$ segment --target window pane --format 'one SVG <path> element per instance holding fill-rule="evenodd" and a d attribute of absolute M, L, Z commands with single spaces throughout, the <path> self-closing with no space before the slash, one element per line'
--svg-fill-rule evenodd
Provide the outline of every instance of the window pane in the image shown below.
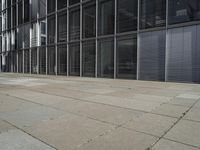
<path fill-rule="evenodd" d="M 30 59 L 29 50 L 24 50 L 24 73 L 29 73 L 30 71 Z"/>
<path fill-rule="evenodd" d="M 35 48 L 36 49 L 32 49 L 31 52 L 31 73 L 33 74 L 37 74 L 37 49 Z"/>
<path fill-rule="evenodd" d="M 18 23 L 19 25 L 23 23 L 23 11 L 22 2 L 19 2 L 18 5 Z"/>
<path fill-rule="evenodd" d="M 42 74 L 46 74 L 46 48 L 45 47 L 41 47 L 39 50 L 39 73 Z"/>
<path fill-rule="evenodd" d="M 137 13 L 138 9 L 137 11 L 138 5 L 138 0 L 118 0 L 117 17 L 117 32 L 125 32 L 130 31 L 137 30 L 137 17 L 138 11 Z"/>
<path fill-rule="evenodd" d="M 85 6 L 83 9 L 83 38 L 88 38 L 97 36 L 96 35 L 96 5 L 92 5 L 88 6 Z"/>
<path fill-rule="evenodd" d="M 69 0 L 69 5 L 72 5 L 80 2 L 80 0 Z"/>
<path fill-rule="evenodd" d="M 31 20 L 36 20 L 37 19 L 38 7 L 38 0 L 32 0 L 31 3 Z M 41 0 L 39 0 L 39 1 L 40 1 Z"/>
<path fill-rule="evenodd" d="M 19 51 L 18 52 L 18 71 L 19 73 L 23 73 L 23 51 L 21 50 Z"/>
<path fill-rule="evenodd" d="M 113 40 L 108 40 L 106 41 L 100 41 L 98 45 L 99 45 L 98 48 L 98 77 L 104 77 L 113 78 L 114 76 L 114 45 Z"/>
<path fill-rule="evenodd" d="M 32 34 L 31 35 L 31 47 L 35 47 L 39 45 L 37 43 L 38 41 L 38 31 L 37 24 L 35 23 L 33 23 L 31 29 Z"/>
<path fill-rule="evenodd" d="M 47 33 L 48 37 L 47 36 L 48 44 L 56 43 L 55 42 L 55 16 L 50 16 L 52 17 L 48 17 L 47 24 L 48 26 L 47 31 L 48 29 Z"/>
<path fill-rule="evenodd" d="M 113 34 L 114 32 L 114 5 L 115 7 L 114 2 L 114 0 L 99 0 L 99 25 L 98 23 L 99 27 L 99 33 L 97 34 L 102 35 Z"/>
<path fill-rule="evenodd" d="M 96 46 L 95 41 L 90 41 L 92 42 L 85 42 L 83 43 L 82 54 L 83 58 L 82 59 L 82 64 L 83 76 L 88 77 L 94 77 L 95 75 L 95 68 L 96 60 L 95 62 L 96 58 Z"/>
<path fill-rule="evenodd" d="M 69 47 L 69 75 L 78 76 L 80 75 L 80 45 L 78 44 L 70 44 Z"/>
<path fill-rule="evenodd" d="M 46 14 L 46 0 L 39 0 L 39 16 L 40 18 L 45 16 Z"/>
<path fill-rule="evenodd" d="M 47 38 L 46 31 L 46 20 L 42 20 L 41 22 L 40 20 L 40 38 L 41 42 L 40 40 L 40 45 L 46 45 L 46 36 Z"/>
<path fill-rule="evenodd" d="M 19 49 L 23 48 L 23 43 L 24 37 L 23 39 L 24 35 L 23 37 L 24 29 L 22 25 L 21 28 L 20 26 L 17 33 L 17 37 L 18 41 L 16 42 L 18 42 L 17 47 Z"/>
<path fill-rule="evenodd" d="M 166 0 L 141 0 L 140 3 L 140 28 L 143 29 L 152 28 L 154 27 L 165 26 L 166 22 Z"/>
<path fill-rule="evenodd" d="M 58 42 L 66 42 L 67 40 L 67 13 L 62 13 L 58 15 Z"/>
<path fill-rule="evenodd" d="M 54 47 L 50 47 L 46 48 L 49 50 L 47 51 L 48 57 L 48 74 L 51 75 L 55 75 L 55 56 L 56 58 L 55 53 L 55 47 L 53 46 Z"/>
<path fill-rule="evenodd" d="M 139 76 L 138 78 L 142 80 L 149 80 L 164 81 L 165 79 L 165 52 L 166 40 L 166 36 L 165 31 L 153 31 L 155 32 L 151 32 L 141 33 L 139 37 L 139 43 L 140 47 L 139 52 Z"/>
<path fill-rule="evenodd" d="M 199 20 L 200 18 L 200 1 L 198 0 L 169 0 L 169 24 L 179 23 L 184 22 L 196 20 Z"/>
<path fill-rule="evenodd" d="M 25 48 L 29 48 L 30 46 L 30 24 L 28 24 L 24 26 L 24 46 Z"/>
<path fill-rule="evenodd" d="M 80 38 L 80 11 L 79 9 L 77 10 L 70 10 L 69 19 L 69 40 L 79 40 Z"/>
<path fill-rule="evenodd" d="M 15 4 L 12 8 L 12 23 L 14 28 L 16 25 L 16 14 L 17 14 L 16 10 L 16 6 Z"/>
<path fill-rule="evenodd" d="M 136 79 L 137 69 L 137 38 L 135 37 L 130 37 L 127 39 L 118 39 L 117 42 L 117 77 L 119 78 L 132 79 Z"/>
<path fill-rule="evenodd" d="M 56 2 L 55 4 L 56 0 L 49 0 L 47 1 L 48 7 L 47 5 L 48 8 L 47 9 L 48 13 L 54 12 L 55 10 L 55 8 L 56 4 L 55 6 Z"/>
<path fill-rule="evenodd" d="M 24 3 L 24 22 L 29 22 L 30 17 L 29 19 L 30 15 L 30 14 L 29 10 L 30 12 L 29 8 L 30 4 L 29 6 L 29 0 L 25 0 Z"/>
<path fill-rule="evenodd" d="M 61 9 L 67 7 L 67 0 L 57 0 L 57 5 L 58 9 Z"/>
<path fill-rule="evenodd" d="M 58 75 L 67 75 L 67 46 L 65 45 L 61 45 L 63 46 L 58 46 L 57 54 L 58 52 L 57 56 L 58 55 L 57 57 L 59 58 L 57 58 L 58 62 L 58 67 L 57 65 L 58 71 Z"/>

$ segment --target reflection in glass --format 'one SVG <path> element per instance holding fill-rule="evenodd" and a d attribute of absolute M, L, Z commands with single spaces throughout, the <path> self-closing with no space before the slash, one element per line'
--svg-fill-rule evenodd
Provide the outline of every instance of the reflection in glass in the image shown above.
<path fill-rule="evenodd" d="M 80 74 L 80 44 L 76 43 L 78 44 L 70 44 L 69 47 L 69 75 L 75 76 L 79 76 Z"/>
<path fill-rule="evenodd" d="M 58 64 L 57 68 L 58 70 L 58 75 L 67 75 L 67 46 L 65 45 L 60 45 L 62 46 L 58 46 L 57 54 L 58 52 L 57 56 Z"/>
<path fill-rule="evenodd" d="M 70 42 L 72 40 L 79 40 L 80 38 L 80 10 L 78 9 L 74 10 L 70 10 L 69 15 L 69 38 Z"/>

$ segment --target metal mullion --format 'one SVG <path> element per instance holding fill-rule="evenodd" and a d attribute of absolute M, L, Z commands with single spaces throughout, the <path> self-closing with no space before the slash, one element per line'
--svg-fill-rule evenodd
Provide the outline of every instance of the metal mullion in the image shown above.
<path fill-rule="evenodd" d="M 82 16 L 83 18 L 82 13 L 83 15 L 82 11 L 83 11 L 82 7 L 82 3 L 81 3 L 79 7 L 80 7 L 80 77 L 82 77 L 82 25 L 83 27 L 82 22 Z M 80 1 L 82 2 L 82 0 Z"/>
<path fill-rule="evenodd" d="M 168 75 L 167 66 L 167 57 L 168 53 L 167 52 L 168 46 L 167 45 L 169 41 L 167 40 L 169 40 L 168 37 L 168 14 L 169 4 L 169 0 L 166 0 L 166 26 L 165 35 L 166 39 L 165 40 L 165 83 L 167 80 L 167 73 Z"/>
<path fill-rule="evenodd" d="M 58 38 L 57 35 L 58 37 L 57 31 L 58 27 L 57 26 L 58 20 L 57 22 L 58 17 L 57 8 L 57 0 L 56 1 L 56 8 L 55 21 L 55 39 L 56 43 L 59 43 L 58 42 Z M 57 70 L 58 66 L 57 55 L 57 44 L 55 46 L 54 45 L 55 51 L 55 67 L 54 65 L 55 69 L 54 67 L 55 71 L 56 77 L 58 73 L 57 72 L 58 68 Z"/>
<path fill-rule="evenodd" d="M 69 1 L 67 1 L 67 76 L 69 76 L 69 10 L 68 5 L 69 7 Z"/>
<path fill-rule="evenodd" d="M 96 47 L 96 53 L 95 66 L 95 76 L 97 79 L 98 75 L 98 0 L 96 0 L 96 41 L 95 39 L 96 43 L 95 41 Z"/>
<path fill-rule="evenodd" d="M 114 79 L 116 79 L 117 75 L 116 70 L 117 72 L 117 57 L 116 59 L 117 55 L 117 41 L 116 37 L 117 31 L 117 0 L 115 0 L 115 4 L 113 5 L 115 5 L 115 9 L 114 14 L 115 12 L 114 25 Z"/>
<path fill-rule="evenodd" d="M 139 65 L 140 67 L 139 61 L 140 57 L 139 53 L 140 45 L 139 39 L 140 25 L 140 0 L 138 0 L 138 13 L 137 18 L 138 16 L 137 21 L 137 75 L 136 79 L 139 80 Z"/>

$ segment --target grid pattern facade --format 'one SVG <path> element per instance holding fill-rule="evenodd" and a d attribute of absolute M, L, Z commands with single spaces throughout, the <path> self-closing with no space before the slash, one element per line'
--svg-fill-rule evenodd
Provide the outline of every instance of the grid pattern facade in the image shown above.
<path fill-rule="evenodd" d="M 143 80 L 164 81 L 185 82 L 200 83 L 200 44 L 200 5 L 200 0 L 92 0 L 1 0 L 0 5 L 1 11 L 0 16 L 1 20 L 0 27 L 0 72 L 11 72 L 33 74 L 41 74 L 88 77 L 110 78 L 131 79 Z"/>

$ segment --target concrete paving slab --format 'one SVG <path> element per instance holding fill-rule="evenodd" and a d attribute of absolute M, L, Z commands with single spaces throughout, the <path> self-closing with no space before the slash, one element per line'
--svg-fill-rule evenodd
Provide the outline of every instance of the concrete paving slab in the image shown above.
<path fill-rule="evenodd" d="M 198 122 L 189 121 L 185 120 L 182 120 L 172 128 L 165 136 L 165 138 L 187 144 L 195 146 L 200 148 L 200 123 Z"/>
<path fill-rule="evenodd" d="M 100 103 L 114 106 L 122 107 L 132 109 L 144 111 L 149 112 L 156 108 L 157 107 L 158 107 L 162 104 L 157 102 L 153 102 L 141 101 L 132 99 L 122 98 L 111 96 L 98 95 L 94 96 L 85 98 L 81 98 L 88 101 Z"/>
<path fill-rule="evenodd" d="M 194 99 L 198 100 L 200 97 L 200 95 L 188 94 L 181 94 L 176 97 L 181 98 L 185 98 L 190 99 Z"/>
<path fill-rule="evenodd" d="M 198 148 L 194 147 L 179 143 L 176 142 L 163 139 L 162 139 L 151 149 L 156 150 L 199 150 Z"/>
<path fill-rule="evenodd" d="M 78 149 L 80 150 L 144 150 L 155 143 L 157 139 L 157 138 L 145 134 L 127 130 L 127 129 L 120 128 L 118 129 L 100 137 L 92 141 L 87 144 L 83 145 Z"/>
<path fill-rule="evenodd" d="M 183 116 L 183 114 L 190 108 L 183 106 L 174 105 L 168 104 L 163 104 L 159 107 L 158 107 L 152 111 L 152 112 L 157 114 L 171 116 L 171 117 L 175 117 L 179 118 L 179 117 Z"/>
<path fill-rule="evenodd" d="M 21 131 L 17 130 L 10 130 L 7 132 L 3 132 L 5 133 L 0 134 L 0 148 L 3 150 L 55 150 L 55 149 L 45 144 L 40 141 L 35 139 L 29 135 Z"/>
<path fill-rule="evenodd" d="M 127 109 L 116 107 L 109 106 L 107 105 L 94 103 L 79 101 L 73 101 L 71 102 L 62 102 L 54 105 L 54 107 L 56 107 L 63 110 L 71 112 L 89 117 L 103 121 L 111 123 L 118 125 L 124 124 L 130 120 L 140 117 L 143 113 L 144 112 L 135 111 Z"/>
<path fill-rule="evenodd" d="M 184 119 L 192 120 L 195 121 L 199 121 L 200 123 L 200 109 L 198 108 L 193 107 L 184 117 Z"/>
<path fill-rule="evenodd" d="M 170 129 L 177 120 L 176 118 L 167 117 L 153 114 L 147 113 L 146 114 L 142 114 L 144 115 L 140 117 L 132 121 L 131 121 L 124 125 L 122 126 L 124 127 L 138 131 L 146 133 L 157 136 L 161 137 L 168 129 Z"/>
<path fill-rule="evenodd" d="M 170 100 L 172 101 L 167 102 L 170 104 L 183 106 L 190 107 L 196 102 L 196 99 L 181 98 L 176 97 L 172 99 Z"/>
<path fill-rule="evenodd" d="M 37 106 L 32 108 L 31 108 L 14 112 L 8 113 L 0 114 L 0 118 L 4 119 L 5 120 L 10 122 L 20 128 L 25 128 L 37 123 L 43 120 L 50 120 L 56 118 L 60 116 L 65 115 L 65 113 L 61 111 L 54 109 L 42 106 Z"/>
<path fill-rule="evenodd" d="M 4 132 L 7 132 L 12 129 L 16 129 L 14 127 L 4 121 L 0 120 L 0 134 Z"/>
<path fill-rule="evenodd" d="M 78 146 L 88 142 L 89 141 L 108 132 L 109 132 L 114 129 L 114 126 L 103 123 L 95 120 L 89 119 L 86 118 L 73 115 L 70 114 L 60 118 L 54 120 L 44 121 L 35 126 L 34 126 L 29 129 L 27 129 L 27 132 L 48 143 L 60 150 L 71 150 L 77 148 Z"/>

